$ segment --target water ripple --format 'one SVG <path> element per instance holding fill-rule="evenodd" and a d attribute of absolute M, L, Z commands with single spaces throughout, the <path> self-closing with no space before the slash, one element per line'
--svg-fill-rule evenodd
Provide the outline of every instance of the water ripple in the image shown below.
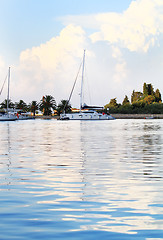
<path fill-rule="evenodd" d="M 98 122 L 67 121 L 69 122 L 38 120 L 30 120 L 0 124 L 0 140 L 1 144 L 0 153 L 0 225 L 0 239 L 48 239 L 97 239 L 146 240 L 163 239 L 163 207 L 162 203 L 163 195 L 163 150 L 163 120 L 122 120 Z"/>

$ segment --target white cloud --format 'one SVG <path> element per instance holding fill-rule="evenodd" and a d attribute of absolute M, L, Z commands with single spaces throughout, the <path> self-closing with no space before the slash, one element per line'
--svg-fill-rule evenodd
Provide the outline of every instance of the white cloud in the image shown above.
<path fill-rule="evenodd" d="M 118 43 L 123 47 L 128 49 L 131 51 L 140 51 L 147 52 L 150 46 L 158 44 L 158 40 L 159 34 L 163 32 L 163 1 L 159 0 L 139 0 L 135 1 L 132 1 L 128 9 L 122 13 L 113 13 L 115 12 L 107 13 L 102 13 L 94 15 L 80 16 L 69 16 L 62 18 L 63 24 L 70 23 L 77 24 L 86 28 L 90 29 L 94 31 L 90 36 L 93 43 L 100 41 L 106 41 L 112 44 Z"/>
<path fill-rule="evenodd" d="M 115 66 L 115 74 L 113 75 L 113 79 L 115 83 L 119 83 L 123 81 L 126 77 L 126 63 L 124 62 L 120 62 L 122 63 L 117 63 Z"/>
<path fill-rule="evenodd" d="M 45 43 L 23 51 L 20 54 L 20 58 L 19 65 L 12 68 L 12 95 L 14 100 L 22 99 L 28 102 L 34 100 L 39 100 L 44 94 L 51 94 L 56 98 L 57 102 L 68 97 L 77 73 L 81 60 L 84 48 L 88 49 L 86 53 L 87 69 L 89 85 L 91 93 L 92 104 L 98 104 L 103 105 L 109 102 L 111 98 L 117 97 L 120 102 L 123 100 L 125 94 L 130 95 L 133 89 L 141 90 L 142 85 L 144 81 L 154 83 L 154 87 L 159 88 L 162 93 L 163 86 L 161 81 L 163 73 L 163 60 L 161 52 L 162 48 L 162 41 L 160 41 L 163 35 L 163 0 L 139 0 L 132 1 L 128 9 L 122 13 L 103 13 L 86 16 L 70 16 L 62 18 L 64 22 L 65 26 L 58 36 L 54 37 Z M 79 94 L 71 104 L 78 106 Z M 4 62 L 0 60 L 0 67 Z"/>
<path fill-rule="evenodd" d="M 120 49 L 121 48 L 115 47 L 114 45 L 111 47 L 112 51 L 112 57 L 117 61 L 114 68 L 113 81 L 117 84 L 118 82 L 118 84 L 124 81 L 124 80 L 127 76 L 127 68 L 126 64 L 127 65 L 123 57 L 123 55 Z"/>
<path fill-rule="evenodd" d="M 32 99 L 36 95 L 41 97 L 46 94 L 51 94 L 57 98 L 57 100 L 61 100 L 62 97 L 68 97 L 69 92 L 68 92 L 67 88 L 71 87 L 75 78 L 77 71 L 85 45 L 85 33 L 81 27 L 77 26 L 69 25 L 62 30 L 59 36 L 55 37 L 51 39 L 47 42 L 31 49 L 27 49 L 20 54 L 20 62 L 19 66 L 16 71 L 17 77 L 15 76 L 16 81 L 15 82 L 15 88 L 14 90 L 18 95 L 23 97 L 24 92 L 25 90 L 27 95 Z"/>
<path fill-rule="evenodd" d="M 138 0 L 136 1 L 132 1 L 127 10 L 122 13 L 102 13 L 85 16 L 72 16 L 64 17 L 64 23 L 71 23 L 78 24 L 92 33 L 89 36 L 92 42 L 92 46 L 94 46 L 95 55 L 97 56 L 96 47 L 100 43 L 101 50 L 106 48 L 106 43 L 108 43 L 108 49 L 107 47 L 108 55 L 112 50 L 112 59 L 108 59 L 108 63 L 100 62 L 97 68 L 98 70 L 103 63 L 106 68 L 101 74 L 103 79 L 102 83 L 108 86 L 108 93 L 112 98 L 112 94 L 114 91 L 115 96 L 122 96 L 123 93 L 130 92 L 134 89 L 142 90 L 140 88 L 144 81 L 153 83 L 154 82 L 158 83 L 161 79 L 160 72 L 162 73 L 162 67 L 163 61 L 161 57 L 161 53 L 158 53 L 162 48 L 163 20 L 163 0 Z M 106 59 L 107 52 L 103 51 L 103 58 Z M 112 84 L 109 85 L 107 81 L 111 81 Z M 161 82 L 159 87 L 163 87 Z M 109 91 L 111 86 L 113 91 Z"/>
<path fill-rule="evenodd" d="M 80 56 L 81 50 L 83 48 L 84 38 L 84 32 L 80 27 L 76 27 L 72 25 L 69 25 L 61 31 L 60 36 L 55 37 L 46 43 L 28 50 L 22 52 L 20 56 L 20 62 L 23 63 L 30 59 L 30 60 L 34 62 L 37 61 L 41 65 L 42 69 L 48 70 L 49 72 L 54 69 L 59 71 L 60 67 L 60 63 L 64 69 L 67 64 L 68 63 L 72 61 L 72 56 L 76 56 L 76 57 Z"/>
<path fill-rule="evenodd" d="M 116 59 L 118 58 L 118 59 L 122 57 L 122 54 L 119 48 L 118 47 L 112 46 L 112 57 Z"/>
<path fill-rule="evenodd" d="M 96 15 L 96 19 L 98 23 L 99 21 L 100 27 L 99 31 L 94 33 L 90 36 L 93 42 L 100 41 L 107 41 L 112 44 L 117 43 L 131 51 L 142 51 L 147 52 L 150 46 L 152 46 L 157 43 L 158 35 L 163 32 L 163 16 L 162 18 L 163 3 L 162 1 L 154 0 L 139 0 L 137 1 L 133 1 L 130 5 L 128 9 L 122 14 L 114 13 L 107 13 Z"/>

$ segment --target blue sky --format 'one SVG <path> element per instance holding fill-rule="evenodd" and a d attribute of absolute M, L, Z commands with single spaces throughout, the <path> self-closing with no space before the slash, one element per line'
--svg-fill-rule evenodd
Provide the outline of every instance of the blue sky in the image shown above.
<path fill-rule="evenodd" d="M 125 10 L 128 6 L 131 0 L 99 0 L 86 0 L 82 1 L 76 0 L 0 0 L 0 33 L 1 39 L 0 50 L 4 57 L 11 58 L 12 60 L 19 55 L 20 51 L 31 47 L 36 46 L 47 41 L 52 37 L 57 35 L 63 27 L 62 23 L 58 19 L 59 17 L 69 15 L 81 15 L 112 11 L 121 12 Z"/>
<path fill-rule="evenodd" d="M 162 18 L 163 10 L 163 1 L 159 0 L 81 0 L 0 0 L 0 88 L 7 72 L 8 65 L 11 65 L 12 86 L 11 97 L 14 101 L 22 99 L 28 102 L 41 99 L 42 95 L 51 94 L 56 98 L 57 102 L 68 97 L 70 91 L 78 69 L 84 48 L 86 48 L 87 76 L 91 93 L 91 99 L 92 103 L 104 105 L 112 98 L 116 97 L 120 103 L 126 94 L 130 97 L 133 89 L 138 90 L 142 90 L 142 86 L 144 82 L 151 83 L 163 93 L 163 85 L 162 81 L 163 71 L 163 22 Z M 78 92 L 72 101 L 72 105 L 77 105 L 79 89 Z M 5 97 L 5 88 L 4 93 L 0 97 L 0 103 Z"/>

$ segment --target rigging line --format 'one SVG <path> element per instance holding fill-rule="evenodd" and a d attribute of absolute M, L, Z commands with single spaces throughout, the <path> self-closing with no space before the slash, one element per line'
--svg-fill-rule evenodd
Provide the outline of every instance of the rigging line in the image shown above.
<path fill-rule="evenodd" d="M 4 81 L 1 89 L 0 94 L 1 95 L 6 81 L 7 80 L 7 76 L 9 75 L 7 75 Z"/>
<path fill-rule="evenodd" d="M 65 110 L 65 109 L 68 104 L 69 103 L 72 96 L 72 94 L 74 90 L 78 77 L 82 64 L 82 61 L 81 63 L 79 69 L 77 73 L 77 75 L 74 82 L 70 95 L 68 101 L 66 101 L 64 108 L 64 112 Z"/>
<path fill-rule="evenodd" d="M 76 77 L 75 81 L 73 85 L 73 87 L 70 94 L 68 101 L 69 102 L 71 98 L 73 91 L 75 87 L 78 76 L 82 65 L 82 63 L 81 63 Z"/>

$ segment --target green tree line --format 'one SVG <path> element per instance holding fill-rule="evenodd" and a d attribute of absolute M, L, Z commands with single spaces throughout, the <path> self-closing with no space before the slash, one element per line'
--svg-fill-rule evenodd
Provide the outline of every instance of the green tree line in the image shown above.
<path fill-rule="evenodd" d="M 127 95 L 125 95 L 124 99 L 122 102 L 122 104 L 118 103 L 116 98 L 111 99 L 109 103 L 105 105 L 105 109 L 109 108 L 110 113 L 114 113 L 133 114 L 141 114 L 145 113 L 156 114 L 163 114 L 163 105 L 161 97 L 161 94 L 159 89 L 157 89 L 154 91 L 152 84 L 148 84 L 144 83 L 143 86 L 143 92 L 133 90 L 132 94 L 131 95 L 131 102 L 129 99 Z"/>
<path fill-rule="evenodd" d="M 36 101 L 32 101 L 32 102 L 28 104 L 23 101 L 24 100 L 19 100 L 19 102 L 17 102 L 13 103 L 10 99 L 9 102 L 9 108 L 18 110 L 22 112 L 28 112 L 28 111 L 32 112 L 34 117 L 38 110 L 42 111 L 43 115 L 52 115 L 54 112 L 59 115 L 61 113 L 64 111 L 66 112 L 70 112 L 71 110 L 71 105 L 66 101 L 68 100 L 61 100 L 61 102 L 57 105 L 54 97 L 50 95 L 45 95 L 47 96 L 43 96 L 43 98 L 38 102 Z M 0 111 L 3 112 L 7 107 L 7 101 L 6 99 L 1 103 L 0 104 Z"/>
<path fill-rule="evenodd" d="M 127 95 L 126 94 L 122 102 L 123 103 L 117 103 L 117 99 L 115 98 L 111 99 L 109 103 L 105 105 L 105 110 L 106 112 L 109 107 L 109 112 L 112 113 L 135 114 L 147 113 L 156 114 L 163 114 L 163 104 L 161 98 L 161 94 L 159 89 L 154 90 L 152 84 L 148 84 L 144 83 L 143 88 L 143 92 L 133 90 L 132 94 L 131 95 L 131 102 L 129 99 Z M 18 100 L 20 101 L 13 103 L 10 99 L 9 102 L 9 108 L 16 109 L 20 111 L 26 112 L 28 111 L 32 112 L 34 117 L 38 110 L 42 111 L 43 115 L 51 115 L 54 113 L 58 115 L 60 115 L 60 113 L 66 112 L 71 112 L 71 104 L 66 100 L 61 100 L 59 104 L 57 105 L 54 97 L 50 95 L 45 95 L 39 102 L 35 101 L 32 101 L 32 102 L 28 104 L 23 101 L 24 100 Z M 0 111 L 4 111 L 7 107 L 7 101 L 6 99 L 1 103 L 0 104 Z"/>

